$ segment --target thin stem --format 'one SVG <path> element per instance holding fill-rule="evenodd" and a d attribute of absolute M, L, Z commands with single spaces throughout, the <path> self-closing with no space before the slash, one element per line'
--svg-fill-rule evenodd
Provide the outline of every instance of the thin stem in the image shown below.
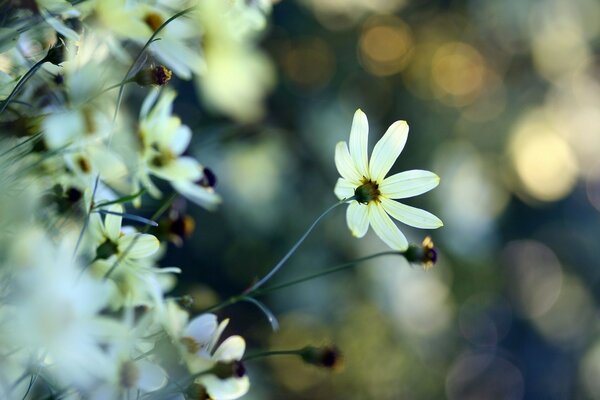
<path fill-rule="evenodd" d="M 251 293 L 260 287 L 270 279 L 274 275 L 280 270 L 285 263 L 294 253 L 321 220 L 330 212 L 337 207 L 345 203 L 349 199 L 345 199 L 338 202 L 331 206 L 322 213 L 311 225 L 301 237 L 289 251 L 284 256 L 270 271 L 270 272 L 257 282 L 244 291 L 245 294 Z"/>
<path fill-rule="evenodd" d="M 296 350 L 288 350 L 268 351 L 250 354 L 242 358 L 241 362 L 242 361 L 246 362 L 247 361 L 265 357 L 285 355 L 293 355 L 297 356 L 301 355 L 303 349 L 298 349 Z"/>
<path fill-rule="evenodd" d="M 250 292 L 245 293 L 241 295 L 232 296 L 226 300 L 207 309 L 203 310 L 203 313 L 216 311 L 225 307 L 255 296 L 259 296 L 301 283 L 324 276 L 344 270 L 354 266 L 359 263 L 379 257 L 390 255 L 404 255 L 404 252 L 394 251 L 385 251 L 356 259 L 330 268 L 325 270 L 289 281 L 278 284 L 261 289 L 256 289 Z"/>
<path fill-rule="evenodd" d="M 403 255 L 403 252 L 395 251 L 385 251 L 360 258 L 341 264 L 325 270 L 286 282 L 261 289 L 258 289 L 246 295 L 249 296 L 255 296 L 262 295 L 288 287 L 314 279 L 344 270 L 352 267 L 359 263 L 378 257 L 390 255 Z"/>
<path fill-rule="evenodd" d="M 124 81 L 130 78 L 129 76 L 134 67 L 142 56 L 151 43 L 155 41 L 156 36 L 171 22 L 181 16 L 191 11 L 195 7 L 190 7 L 179 12 L 175 14 L 158 27 L 154 32 L 149 39 L 142 48 L 136 57 L 134 61 L 130 66 L 125 75 Z M 113 116 L 113 121 L 115 120 L 119 110 L 121 101 L 123 94 L 124 89 L 124 85 L 120 85 L 115 112 Z M 109 145 L 112 138 L 112 134 L 109 140 Z"/>
<path fill-rule="evenodd" d="M 2 100 L 2 105 L 0 108 L 0 113 L 2 113 L 20 89 L 47 60 L 47 56 L 37 62 L 26 72 L 13 89 L 6 99 Z"/>

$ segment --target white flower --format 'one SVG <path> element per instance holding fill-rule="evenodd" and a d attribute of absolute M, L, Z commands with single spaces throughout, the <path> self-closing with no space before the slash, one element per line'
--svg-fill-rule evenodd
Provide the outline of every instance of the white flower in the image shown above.
<path fill-rule="evenodd" d="M 191 357 L 187 357 L 187 362 L 191 373 L 198 373 L 209 369 L 216 363 L 234 363 L 241 360 L 245 351 L 245 341 L 240 335 L 231 336 L 226 339 L 215 349 L 217 343 L 229 320 L 225 320 L 218 324 L 215 314 L 203 314 L 191 320 L 184 332 L 188 340 L 192 339 L 197 347 L 197 351 Z M 241 368 L 232 373 L 230 377 L 224 379 L 212 374 L 203 374 L 194 382 L 204 386 L 210 397 L 216 400 L 230 400 L 239 398 L 247 392 L 250 384 L 248 377 L 239 363 Z"/>
<path fill-rule="evenodd" d="M 167 372 L 153 359 L 151 354 L 155 344 L 145 338 L 148 334 L 149 324 L 152 320 L 143 315 L 138 322 L 134 321 L 134 308 L 127 308 L 124 312 L 123 324 L 126 328 L 126 332 L 123 336 L 112 342 L 107 352 L 112 362 L 111 369 L 101 383 L 89 395 L 90 400 L 98 400 L 129 399 L 139 397 L 145 394 L 159 390 L 167 384 Z"/>
<path fill-rule="evenodd" d="M 118 290 L 114 292 L 111 301 L 111 307 L 117 308 L 123 305 L 127 299 L 128 305 L 136 305 L 152 303 L 155 299 L 155 282 L 158 274 L 163 273 L 180 272 L 175 268 L 166 268 L 160 269 L 153 266 L 155 260 L 152 256 L 159 250 L 159 241 L 154 235 L 139 233 L 129 227 L 121 228 L 122 218 L 123 209 L 121 205 L 115 204 L 108 207 L 104 220 L 95 212 L 90 215 L 89 235 L 90 247 L 95 252 L 91 270 L 94 274 L 100 277 L 104 276 L 112 269 L 110 278 L 116 285 Z"/>
<path fill-rule="evenodd" d="M 181 124 L 181 120 L 177 117 L 172 115 L 172 105 L 176 95 L 173 90 L 151 91 L 141 108 L 139 134 L 142 141 L 142 154 L 134 187 L 135 191 L 139 190 L 139 184 L 143 185 L 153 197 L 159 197 L 161 193 L 151 180 L 150 175 L 156 176 L 170 182 L 177 191 L 195 203 L 210 209 L 219 204 L 221 200 L 219 195 L 214 192 L 213 188 L 199 184 L 205 176 L 204 167 L 193 158 L 184 154 L 191 140 L 192 133 L 189 127 Z"/>
<path fill-rule="evenodd" d="M 245 351 L 245 341 L 241 336 L 235 335 L 229 337 L 217 346 L 219 340 L 229 321 L 228 318 L 218 323 L 216 315 L 207 313 L 200 315 L 187 322 L 188 314 L 172 301 L 167 301 L 161 317 L 165 329 L 177 345 L 191 375 L 200 374 L 193 382 L 203 386 L 212 399 L 219 400 L 235 399 L 243 395 L 248 391 L 250 383 L 248 378 L 239 362 L 242 358 Z M 219 363 L 225 368 L 231 366 L 231 377 L 220 377 L 208 372 Z"/>
<path fill-rule="evenodd" d="M 15 275 L 11 282 L 10 307 L 5 309 L 4 320 L 0 321 L 0 336 L 11 341 L 19 351 L 29 355 L 30 370 L 34 371 L 43 366 L 47 373 L 62 384 L 69 384 L 81 388 L 88 386 L 110 368 L 110 363 L 101 345 L 122 331 L 120 324 L 100 314 L 109 300 L 110 288 L 102 282 L 93 279 L 75 263 L 73 257 L 74 237 L 68 235 L 59 246 L 55 246 L 41 229 L 20 234 L 12 250 L 10 265 L 14 268 Z"/>
<path fill-rule="evenodd" d="M 439 177 L 432 172 L 420 170 L 411 170 L 385 177 L 402 151 L 407 140 L 409 127 L 405 121 L 397 121 L 390 126 L 384 135 L 375 145 L 370 160 L 368 158 L 368 123 L 366 115 L 360 109 L 355 112 L 349 140 L 350 150 L 346 142 L 338 142 L 335 152 L 335 164 L 342 178 L 338 179 L 334 192 L 340 200 L 356 196 L 347 209 L 347 223 L 353 235 L 360 238 L 365 235 L 370 225 L 378 236 L 391 248 L 402 251 L 408 247 L 407 239 L 389 216 L 415 228 L 434 229 L 443 226 L 442 221 L 429 212 L 400 203 L 392 200 L 412 197 L 426 192 L 436 187 L 439 183 Z"/>

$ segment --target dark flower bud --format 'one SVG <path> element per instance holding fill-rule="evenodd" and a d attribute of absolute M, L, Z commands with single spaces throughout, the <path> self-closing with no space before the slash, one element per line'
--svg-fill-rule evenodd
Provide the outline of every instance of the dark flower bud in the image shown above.
<path fill-rule="evenodd" d="M 133 80 L 141 86 L 147 86 L 152 85 L 163 86 L 167 84 L 170 80 L 172 76 L 172 71 L 161 65 L 147 67 L 141 70 L 133 77 Z"/>
<path fill-rule="evenodd" d="M 421 245 L 410 244 L 404 255 L 407 260 L 412 263 L 420 263 L 425 270 L 432 268 L 435 264 L 437 260 L 437 251 L 432 240 L 430 236 L 426 236 Z"/>
<path fill-rule="evenodd" d="M 44 60 L 58 66 L 64 61 L 65 57 L 65 45 L 63 41 L 59 40 L 49 49 L 47 54 Z"/>
<path fill-rule="evenodd" d="M 217 182 L 217 178 L 213 171 L 210 169 L 206 167 L 204 167 L 202 173 L 203 171 L 203 175 L 202 177 L 198 183 L 200 186 L 207 188 L 213 188 L 216 186 Z"/>
<path fill-rule="evenodd" d="M 217 362 L 210 372 L 215 375 L 220 379 L 237 378 L 241 378 L 246 375 L 246 370 L 242 362 L 236 360 L 228 362 Z"/>
<path fill-rule="evenodd" d="M 304 362 L 310 364 L 330 369 L 337 369 L 341 366 L 342 360 L 342 356 L 339 350 L 334 346 L 314 347 L 316 346 L 307 346 L 300 351 L 300 354 Z"/>

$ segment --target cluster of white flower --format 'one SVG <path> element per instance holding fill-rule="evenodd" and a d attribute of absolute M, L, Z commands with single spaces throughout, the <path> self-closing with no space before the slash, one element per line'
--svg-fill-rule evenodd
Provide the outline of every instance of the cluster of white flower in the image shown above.
<path fill-rule="evenodd" d="M 181 231 L 160 238 L 147 232 L 154 221 L 125 212 L 126 205 L 140 206 L 145 193 L 167 205 L 157 180 L 167 181 L 176 192 L 208 210 L 220 204 L 212 172 L 186 153 L 193 131 L 171 112 L 177 92 L 164 86 L 173 74 L 183 80 L 193 80 L 205 105 L 244 123 L 262 117 L 264 96 L 273 82 L 272 66 L 257 46 L 258 33 L 265 27 L 271 1 L 215 0 L 89 0 L 85 1 L 39 0 L 0 4 L 3 25 L 0 31 L 0 114 L 2 139 L 0 193 L 0 398 L 84 398 L 97 399 L 238 398 L 248 390 L 249 382 L 241 361 L 246 344 L 240 335 L 220 340 L 227 323 L 208 313 L 192 318 L 182 303 L 164 294 L 173 287 L 178 268 L 159 268 L 157 263 L 167 240 L 180 237 Z M 137 114 L 128 102 L 121 106 L 124 88 L 136 84 L 148 92 Z M 132 219 L 140 229 L 122 223 Z"/>
<path fill-rule="evenodd" d="M 263 113 L 262 99 L 273 83 L 272 65 L 257 47 L 258 34 L 265 26 L 271 0 L 39 0 L 2 3 L 3 26 L 0 30 L 0 119 L 3 141 L 0 162 L 0 398 L 171 399 L 235 399 L 246 393 L 250 385 L 242 360 L 245 350 L 244 338 L 235 335 L 220 341 L 228 321 L 207 313 L 192 318 L 183 301 L 165 295 L 174 285 L 179 268 L 159 268 L 158 262 L 168 240 L 180 242 L 186 231 L 186 219 L 178 215 L 165 230 L 148 230 L 169 207 L 174 196 L 163 199 L 164 186 L 156 180 L 168 181 L 173 190 L 197 205 L 213 210 L 220 202 L 212 172 L 186 153 L 193 131 L 172 113 L 176 92 L 164 86 L 174 74 L 185 81 L 193 79 L 204 104 L 241 122 L 254 121 Z M 364 236 L 370 224 L 384 241 L 409 260 L 431 265 L 436 255 L 431 243 L 412 247 L 386 213 L 410 225 L 423 228 L 438 228 L 442 222 L 431 214 L 392 201 L 426 192 L 438 185 L 438 176 L 426 171 L 410 171 L 384 179 L 405 144 L 408 128 L 404 121 L 393 124 L 367 160 L 367 119 L 357 110 L 348 147 L 342 142 L 336 149 L 336 164 L 342 176 L 335 191 L 341 201 L 333 207 L 349 201 L 348 224 L 355 236 Z M 313 365 L 334 366 L 336 351 L 309 347 L 294 353 Z M 270 314 L 252 295 L 279 269 L 319 220 L 270 273 L 236 299 L 249 300 Z M 139 207 L 146 194 L 163 202 L 151 220 L 127 211 Z M 136 102 L 123 103 L 125 87 L 137 84 L 147 91 L 137 113 L 131 109 Z M 144 228 L 122 225 L 127 219 Z"/>

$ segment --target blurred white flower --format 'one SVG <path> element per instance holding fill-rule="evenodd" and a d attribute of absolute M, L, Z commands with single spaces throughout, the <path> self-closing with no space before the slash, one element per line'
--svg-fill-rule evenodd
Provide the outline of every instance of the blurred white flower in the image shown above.
<path fill-rule="evenodd" d="M 155 268 L 153 255 L 159 250 L 159 241 L 155 236 L 136 232 L 132 227 L 121 228 L 123 209 L 121 205 L 115 204 L 105 209 L 108 213 L 103 220 L 98 213 L 94 212 L 90 215 L 90 221 L 88 231 L 88 247 L 92 250 L 94 259 L 90 267 L 91 271 L 99 277 L 103 277 L 110 273 L 110 280 L 116 285 L 117 289 L 111 298 L 111 306 L 116 309 L 126 303 L 130 306 L 135 305 L 148 304 L 156 301 L 156 293 L 158 274 L 180 272 L 177 268 Z"/>
<path fill-rule="evenodd" d="M 146 43 L 155 31 L 171 17 L 184 8 L 178 9 L 175 2 L 154 5 L 137 1 L 133 2 L 122 0 L 101 0 L 94 3 L 96 15 L 107 31 L 117 35 L 121 39 L 131 39 L 142 45 Z M 190 79 L 193 74 L 199 74 L 204 68 L 200 45 L 200 31 L 193 20 L 184 15 L 182 15 L 165 26 L 156 36 L 160 39 L 150 44 L 149 49 L 161 63 L 163 63 L 178 76 L 183 79 Z M 111 46 L 116 53 L 122 53 L 121 45 Z"/>
<path fill-rule="evenodd" d="M 62 385 L 70 385 L 84 389 L 112 367 L 102 347 L 102 343 L 123 333 L 121 324 L 100 314 L 107 304 L 110 297 L 110 286 L 91 278 L 73 259 L 74 237 L 67 235 L 58 246 L 54 245 L 42 230 L 36 230 L 21 233 L 11 252 L 10 266 L 14 274 L 11 283 L 9 306 L 2 315 L 0 323 L 0 336 L 14 344 L 18 352 L 26 354 L 29 365 L 23 366 L 31 371 L 42 369 Z"/>
<path fill-rule="evenodd" d="M 400 203 L 392 200 L 412 197 L 426 192 L 436 187 L 439 183 L 439 177 L 432 172 L 420 170 L 411 170 L 385 177 L 402 151 L 407 140 L 409 127 L 405 121 L 397 121 L 390 126 L 384 135 L 375 145 L 370 160 L 368 158 L 368 121 L 366 116 L 360 109 L 355 112 L 350 135 L 350 150 L 346 142 L 338 142 L 335 152 L 335 164 L 341 176 L 338 180 L 334 190 L 340 200 L 354 197 L 347 210 L 347 223 L 353 235 L 360 238 L 364 236 L 370 224 L 376 234 L 390 247 L 397 250 L 405 250 L 408 246 L 408 240 L 388 215 L 410 226 L 426 229 L 434 229 L 443 226 L 442 221 L 429 212 Z"/>
<path fill-rule="evenodd" d="M 220 203 L 220 198 L 214 191 L 211 186 L 203 186 L 199 184 L 204 176 L 204 168 L 192 157 L 183 155 L 191 140 L 192 133 L 189 127 L 182 125 L 180 119 L 172 115 L 172 106 L 176 93 L 171 90 L 165 90 L 159 98 L 159 91 L 150 92 L 141 109 L 139 135 L 142 142 L 142 154 L 134 184 L 135 190 L 139 190 L 140 185 L 146 188 L 152 196 L 159 197 L 161 193 L 151 180 L 149 175 L 153 175 L 171 182 L 174 188 L 192 201 L 204 207 L 211 208 Z"/>
<path fill-rule="evenodd" d="M 207 104 L 243 122 L 251 122 L 260 118 L 264 113 L 263 99 L 274 84 L 274 69 L 268 57 L 255 45 L 252 33 L 257 31 L 251 27 L 256 26 L 255 10 L 251 8 L 243 8 L 238 2 L 233 4 L 219 0 L 206 0 L 198 3 L 198 10 L 195 14 L 203 30 L 203 47 L 206 69 L 197 79 L 198 88 Z"/>
<path fill-rule="evenodd" d="M 123 324 L 127 330 L 124 336 L 113 341 L 107 352 L 112 364 L 112 368 L 107 375 L 105 380 L 91 392 L 90 399 L 95 400 L 129 399 L 159 390 L 167 384 L 168 373 L 153 360 L 151 354 L 155 344 L 146 338 L 149 334 L 151 318 L 142 317 L 139 321 L 135 321 L 133 309 L 129 308 L 124 311 Z"/>

